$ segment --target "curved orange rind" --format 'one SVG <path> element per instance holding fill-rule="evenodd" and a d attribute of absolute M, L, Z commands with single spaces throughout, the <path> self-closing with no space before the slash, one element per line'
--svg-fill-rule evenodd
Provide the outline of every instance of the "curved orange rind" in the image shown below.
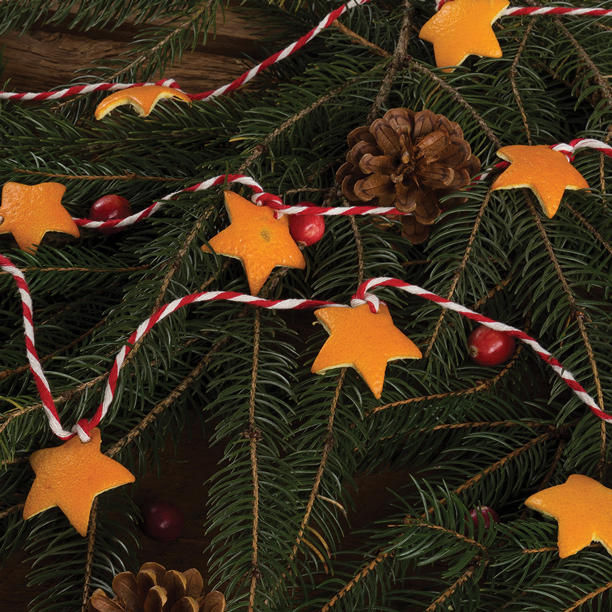
<path fill-rule="evenodd" d="M 387 306 L 381 303 L 378 313 L 372 313 L 366 303 L 352 308 L 327 307 L 315 311 L 315 315 L 330 335 L 317 356 L 311 368 L 312 373 L 322 374 L 330 369 L 344 367 L 354 367 L 366 382 L 376 398 L 381 398 L 387 361 L 401 359 L 420 359 L 422 355 L 418 347 L 395 326 Z"/>
<path fill-rule="evenodd" d="M 117 91 L 104 98 L 97 106 L 95 112 L 95 119 L 100 120 L 118 106 L 128 104 L 132 106 L 140 116 L 148 116 L 152 111 L 159 100 L 169 98 L 174 98 L 182 101 L 191 104 L 191 100 L 188 95 L 178 89 L 169 87 L 152 85 L 143 85 L 145 86 L 132 87 Z"/>
<path fill-rule="evenodd" d="M 123 466 L 100 452 L 101 440 L 100 430 L 96 428 L 90 434 L 91 440 L 85 444 L 76 436 L 57 447 L 44 449 L 34 452 L 29 459 L 36 476 L 24 505 L 23 518 L 28 519 L 50 508 L 58 506 L 81 536 L 86 536 L 91 507 L 96 496 L 108 490 L 135 481 L 134 476 Z"/>
<path fill-rule="evenodd" d="M 562 484 L 545 489 L 529 497 L 525 502 L 528 507 L 556 519 L 558 523 L 558 540 L 559 556 L 563 558 L 573 555 L 594 541 L 602 543 L 609 553 L 612 554 L 612 490 L 593 479 L 583 475 L 573 474 Z"/>
<path fill-rule="evenodd" d="M 510 189 L 524 187 L 531 189 L 540 203 L 547 217 L 551 218 L 556 214 L 565 190 L 589 189 L 589 185 L 584 178 L 571 164 L 563 153 L 556 151 L 545 145 L 528 146 L 524 145 L 514 145 L 501 148 L 496 154 L 501 158 L 510 162 L 510 166 L 501 174 L 497 178 L 491 186 L 491 190 Z"/>

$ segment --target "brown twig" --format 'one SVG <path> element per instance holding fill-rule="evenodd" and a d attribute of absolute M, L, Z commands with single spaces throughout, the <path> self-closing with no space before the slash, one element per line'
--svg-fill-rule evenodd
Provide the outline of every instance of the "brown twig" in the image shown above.
<path fill-rule="evenodd" d="M 162 182 L 176 182 L 185 181 L 184 177 L 180 178 L 176 177 L 146 176 L 133 173 L 129 173 L 121 175 L 79 175 L 55 173 L 18 168 L 13 168 L 12 171 L 17 173 L 54 178 L 65 180 L 87 180 L 92 181 L 96 180 L 107 181 L 129 181 L 136 180 Z"/>
<path fill-rule="evenodd" d="M 93 569 L 93 564 L 95 548 L 95 543 L 97 527 L 97 519 L 98 499 L 95 497 L 91 509 L 88 534 L 87 539 L 87 554 L 84 574 L 82 595 L 81 612 L 87 612 L 90 586 Z"/>
<path fill-rule="evenodd" d="M 433 601 L 431 605 L 426 608 L 425 612 L 433 612 L 443 603 L 448 600 L 458 588 L 473 576 L 477 566 L 472 565 L 451 585 L 437 598 Z"/>
<path fill-rule="evenodd" d="M 575 602 L 569 607 L 564 610 L 564 612 L 572 612 L 577 609 L 587 602 L 612 588 L 612 581 L 611 581 L 588 594 L 584 596 Z"/>
<path fill-rule="evenodd" d="M 518 62 L 526 46 L 527 40 L 536 22 L 537 17 L 531 21 L 526 29 L 510 69 L 510 80 L 513 93 L 516 102 L 521 116 L 526 134 L 528 145 L 532 144 L 531 134 L 523 103 L 516 83 Z"/>
<path fill-rule="evenodd" d="M 593 236 L 608 252 L 608 253 L 612 255 L 612 247 L 601 235 L 590 222 L 587 221 L 584 216 L 572 207 L 569 203 L 565 202 L 564 205 L 578 220 Z"/>
<path fill-rule="evenodd" d="M 368 48 L 377 55 L 384 57 L 390 57 L 391 55 L 388 51 L 366 39 L 349 28 L 337 20 L 333 25 L 342 33 L 357 43 Z"/>
<path fill-rule="evenodd" d="M 11 514 L 18 511 L 22 510 L 24 506 L 24 503 L 20 503 L 13 506 L 3 511 L 0 511 L 0 520 L 5 518 Z"/>

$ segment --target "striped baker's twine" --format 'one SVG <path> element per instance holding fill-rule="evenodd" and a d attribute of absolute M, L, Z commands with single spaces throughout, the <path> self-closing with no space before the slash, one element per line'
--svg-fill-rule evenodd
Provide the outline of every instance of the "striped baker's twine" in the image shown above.
<path fill-rule="evenodd" d="M 588 8 L 554 7 L 523 7 L 517 6 L 515 7 L 508 7 L 502 11 L 501 16 L 514 16 L 529 15 L 533 16 L 544 15 L 586 16 L 612 16 L 612 10 L 594 7 Z M 453 0 L 435 0 L 436 10 L 439 11 L 444 4 Z"/>
<path fill-rule="evenodd" d="M 90 441 L 89 432 L 100 423 L 107 413 L 115 394 L 119 373 L 132 347 L 141 339 L 160 321 L 181 308 L 194 303 L 213 301 L 229 301 L 274 310 L 298 310 L 319 308 L 324 306 L 343 307 L 347 306 L 320 300 L 298 299 L 270 300 L 251 295 L 228 291 L 199 292 L 179 298 L 163 306 L 138 326 L 118 353 L 109 374 L 102 401 L 92 419 L 82 419 L 69 431 L 63 429 L 41 364 L 35 349 L 32 313 L 32 304 L 28 287 L 22 272 L 7 258 L 0 255 L 0 268 L 12 275 L 18 287 L 22 303 L 27 355 L 50 427 L 55 435 L 65 440 L 76 434 L 84 442 Z M 395 278 L 379 277 L 363 282 L 351 302 L 352 307 L 366 301 L 374 312 L 378 310 L 380 300 L 368 291 L 379 286 L 394 287 L 438 304 L 443 308 L 455 311 L 464 316 L 496 330 L 518 338 L 533 349 L 598 417 L 612 423 L 612 417 L 600 409 L 594 400 L 562 365 L 534 339 L 520 330 L 491 319 L 421 288 Z"/>
<path fill-rule="evenodd" d="M 438 304 L 442 308 L 454 311 L 465 317 L 475 321 L 490 328 L 516 338 L 531 347 L 537 355 L 550 366 L 555 372 L 578 397 L 598 417 L 608 423 L 612 423 L 612 416 L 600 409 L 596 402 L 575 379 L 571 372 L 565 369 L 560 362 L 538 343 L 535 339 L 518 329 L 496 321 L 474 311 L 462 305 L 451 301 L 412 284 L 407 283 L 396 278 L 384 277 L 377 277 L 362 283 L 354 297 L 354 301 L 367 302 L 373 312 L 378 311 L 379 298 L 368 292 L 373 288 L 381 286 L 393 287 Z"/>
<path fill-rule="evenodd" d="M 181 190 L 174 191 L 148 207 L 123 219 L 106 221 L 96 221 L 85 218 L 72 218 L 76 225 L 89 229 L 126 228 L 149 217 L 159 210 L 165 202 L 182 193 L 206 190 L 214 186 L 233 183 L 242 184 L 251 188 L 253 192 L 252 201 L 257 204 L 271 207 L 280 214 L 303 215 L 341 216 L 360 215 L 399 215 L 404 216 L 413 214 L 405 212 L 393 207 L 363 206 L 333 207 L 323 207 L 305 203 L 292 206 L 285 205 L 280 197 L 264 191 L 263 187 L 250 176 L 239 174 L 226 174 L 216 176 Z M 565 154 L 569 161 L 573 161 L 576 152 L 582 149 L 591 148 L 612 158 L 612 147 L 606 143 L 593 139 L 578 138 L 573 140 L 568 144 L 562 143 L 550 147 Z M 473 178 L 472 182 L 482 181 L 494 171 L 508 167 L 509 163 L 505 161 L 500 161 Z"/>
<path fill-rule="evenodd" d="M 272 65 L 281 61 L 295 53 L 307 44 L 322 31 L 328 28 L 339 18 L 347 12 L 370 1 L 371 0 L 350 0 L 328 14 L 316 26 L 303 36 L 286 47 L 269 57 L 259 64 L 245 72 L 232 82 L 216 89 L 194 94 L 186 94 L 193 100 L 202 100 L 211 99 L 232 92 L 251 80 L 260 73 Z M 52 92 L 27 93 L 5 92 L 0 92 L 0 99 L 11 100 L 31 100 L 36 101 L 55 100 L 79 94 L 83 94 L 106 90 L 114 90 L 149 84 L 161 85 L 178 88 L 177 83 L 171 79 L 152 83 L 132 83 L 128 84 L 108 83 L 100 83 L 82 86 L 75 86 Z"/>

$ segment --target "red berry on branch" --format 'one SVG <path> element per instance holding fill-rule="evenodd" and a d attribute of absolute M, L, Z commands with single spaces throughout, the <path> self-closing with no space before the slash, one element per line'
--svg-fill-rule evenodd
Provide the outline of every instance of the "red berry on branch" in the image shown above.
<path fill-rule="evenodd" d="M 500 365 L 509 359 L 513 354 L 515 347 L 515 340 L 513 337 L 482 325 L 473 330 L 468 339 L 468 347 L 469 353 L 473 361 L 480 365 L 491 366 Z"/>
<path fill-rule="evenodd" d="M 166 542 L 175 540 L 182 534 L 184 519 L 180 510 L 174 505 L 168 502 L 162 501 L 154 501 L 143 506 L 142 510 L 144 525 L 144 530 L 147 535 L 155 539 Z"/>
<path fill-rule="evenodd" d="M 481 516 L 484 524 L 484 528 L 488 528 L 492 522 L 499 522 L 499 516 L 495 510 L 488 506 L 480 506 L 475 508 L 470 511 L 470 515 L 475 527 L 478 528 L 479 519 L 479 515 Z"/>
<path fill-rule="evenodd" d="M 289 224 L 290 233 L 294 240 L 301 246 L 309 246 L 315 243 L 321 239 L 325 230 L 325 223 L 323 215 L 290 215 Z"/>
<path fill-rule="evenodd" d="M 131 215 L 131 211 L 130 202 L 125 198 L 116 194 L 108 194 L 98 199 L 92 204 L 89 215 L 90 219 L 96 221 L 105 221 L 121 219 L 125 218 Z M 100 230 L 107 234 L 113 233 L 117 231 L 112 228 Z"/>

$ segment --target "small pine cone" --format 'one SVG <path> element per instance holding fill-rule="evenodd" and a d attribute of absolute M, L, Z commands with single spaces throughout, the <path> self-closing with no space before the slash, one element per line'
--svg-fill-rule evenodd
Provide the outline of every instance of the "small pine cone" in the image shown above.
<path fill-rule="evenodd" d="M 199 571 L 193 568 L 182 572 L 167 570 L 160 564 L 150 562 L 142 565 L 136 576 L 131 572 L 123 572 L 114 577 L 112 587 L 115 597 L 111 599 L 102 589 L 97 589 L 92 595 L 88 603 L 88 612 L 225 612 L 225 599 L 222 593 L 213 591 L 204 596 L 202 592 L 203 588 L 203 580 Z"/>
<path fill-rule="evenodd" d="M 336 179 L 341 185 L 343 194 L 351 204 L 358 205 L 366 202 L 376 206 L 393 206 L 405 212 L 412 212 L 414 216 L 402 217 L 403 234 L 414 243 L 423 242 L 429 234 L 429 225 L 433 224 L 440 214 L 439 197 L 463 188 L 480 168 L 479 160 L 471 153 L 470 145 L 464 139 L 460 126 L 441 115 L 437 115 L 428 110 L 416 112 L 402 107 L 388 110 L 382 119 L 377 119 L 369 126 L 361 126 L 351 131 L 347 137 L 349 148 L 345 163 L 337 170 Z"/>

